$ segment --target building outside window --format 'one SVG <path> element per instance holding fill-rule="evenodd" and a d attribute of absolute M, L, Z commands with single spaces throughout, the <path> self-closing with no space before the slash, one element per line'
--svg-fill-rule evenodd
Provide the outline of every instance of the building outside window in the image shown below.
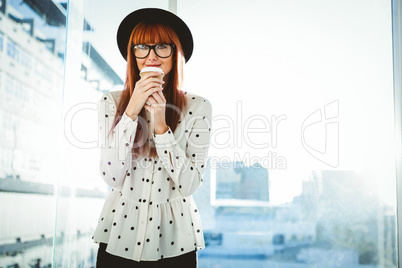
<path fill-rule="evenodd" d="M 20 57 L 20 50 L 18 46 L 12 40 L 8 40 L 7 45 L 7 55 L 11 58 L 18 62 Z"/>
<path fill-rule="evenodd" d="M 124 89 L 125 65 L 115 44 L 115 32 L 120 21 L 129 11 L 145 7 L 156 7 L 174 11 L 188 24 L 194 36 L 195 48 L 191 61 L 185 66 L 185 89 L 210 99 L 213 109 L 211 145 L 203 184 L 194 195 L 202 219 L 206 248 L 198 252 L 199 268 L 274 267 L 347 267 L 351 268 L 398 267 L 397 198 L 395 152 L 400 149 L 395 144 L 393 65 L 393 25 L 395 1 L 352 1 L 344 2 L 303 0 L 299 1 L 168 1 L 120 1 L 111 8 L 109 1 L 47 1 L 9 0 L 0 2 L 0 125 L 3 130 L 0 136 L 0 204 L 0 256 L 0 267 L 94 267 L 98 247 L 91 239 L 104 200 L 111 189 L 100 179 L 98 170 L 99 150 L 97 146 L 97 102 L 104 92 Z M 31 32 L 24 21 L 33 21 Z"/>

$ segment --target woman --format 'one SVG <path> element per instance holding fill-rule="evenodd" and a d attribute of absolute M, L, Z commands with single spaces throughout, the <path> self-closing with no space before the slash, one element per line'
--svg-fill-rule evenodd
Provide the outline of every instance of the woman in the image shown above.
<path fill-rule="evenodd" d="M 183 66 L 190 58 L 193 50 L 193 41 L 190 30 L 182 20 L 172 13 L 159 9 L 141 9 L 131 13 L 121 22 L 117 35 L 118 45 L 122 55 L 127 61 L 127 74 L 124 91 L 105 93 L 100 101 L 99 118 L 101 137 L 101 148 L 100 171 L 102 178 L 113 188 L 104 205 L 93 238 L 96 243 L 100 243 L 98 254 L 97 267 L 161 267 L 166 264 L 189 268 L 197 266 L 197 250 L 205 247 L 199 213 L 193 200 L 192 195 L 202 183 L 210 140 L 212 111 L 210 102 L 204 98 L 181 90 Z M 140 77 L 139 72 L 146 67 L 157 67 L 163 70 L 164 76 L 162 81 L 159 72 L 151 72 Z"/>

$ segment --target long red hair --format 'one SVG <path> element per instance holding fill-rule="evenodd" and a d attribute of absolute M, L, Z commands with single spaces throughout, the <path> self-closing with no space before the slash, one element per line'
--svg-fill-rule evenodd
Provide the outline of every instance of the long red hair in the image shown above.
<path fill-rule="evenodd" d="M 172 54 L 173 60 L 173 65 L 172 69 L 169 73 L 169 77 L 163 91 L 166 101 L 166 106 L 165 117 L 166 123 L 173 132 L 177 128 L 182 112 L 187 106 L 187 99 L 182 89 L 183 75 L 184 55 L 180 41 L 177 35 L 169 25 L 153 24 L 142 22 L 135 27 L 132 32 L 130 38 L 127 48 L 127 71 L 125 85 L 118 104 L 116 114 L 109 135 L 120 120 L 128 104 L 133 92 L 136 82 L 140 79 L 138 66 L 136 60 L 131 51 L 132 44 L 150 44 L 161 43 L 174 44 L 176 48 Z M 149 131 L 148 122 L 146 118 L 146 111 L 144 107 L 138 116 L 138 124 L 133 146 L 132 151 L 133 155 L 133 159 L 137 159 L 141 156 L 147 156 L 152 158 L 157 156 L 154 142 L 147 139 L 150 135 Z"/>

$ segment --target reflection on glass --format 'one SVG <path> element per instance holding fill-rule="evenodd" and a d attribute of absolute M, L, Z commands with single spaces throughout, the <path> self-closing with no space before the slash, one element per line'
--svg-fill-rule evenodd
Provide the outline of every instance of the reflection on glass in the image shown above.
<path fill-rule="evenodd" d="M 63 101 L 64 134 L 61 141 L 62 145 L 63 159 L 61 166 L 62 173 L 59 177 L 59 186 L 57 210 L 57 219 L 55 229 L 56 238 L 54 248 L 54 267 L 95 267 L 98 247 L 91 238 L 95 228 L 104 200 L 110 189 L 99 177 L 99 152 L 97 147 L 98 123 L 98 101 L 104 93 L 112 90 L 117 86 L 120 90 L 123 86 L 123 82 L 104 57 L 105 51 L 99 50 L 99 44 L 91 40 L 90 36 L 97 31 L 101 31 L 101 27 L 94 30 L 91 17 L 86 16 L 91 10 L 83 10 L 83 1 L 69 1 L 68 5 L 69 11 L 67 39 L 66 65 Z M 88 3 L 98 4 L 98 2 L 85 1 Z M 54 78 L 48 76 L 49 82 Z"/>
<path fill-rule="evenodd" d="M 203 217 L 211 224 L 205 229 L 206 250 L 199 252 L 201 267 L 246 267 L 251 263 L 257 267 L 310 267 L 315 264 L 321 267 L 376 267 L 382 262 L 388 267 L 396 267 L 397 260 L 395 214 L 392 207 L 382 204 L 374 194 L 365 187 L 366 178 L 352 171 L 340 171 L 334 170 L 312 171 L 303 183 L 302 192 L 289 203 L 278 206 L 264 204 L 258 201 L 259 192 L 265 190 L 267 176 L 250 177 L 251 180 L 260 181 L 260 190 L 256 190 L 254 203 L 240 198 L 230 201 L 220 202 L 218 196 L 219 188 L 224 186 L 233 189 L 241 189 L 242 181 L 233 176 L 232 185 L 221 183 L 231 177 L 219 177 L 219 174 L 226 174 L 240 171 L 235 166 L 241 164 L 236 161 L 228 171 L 227 164 L 224 173 L 219 166 L 216 170 L 216 202 L 211 204 L 202 200 L 209 197 L 208 191 L 197 193 L 195 199 L 201 201 L 199 207 Z M 207 170 L 204 182 L 209 184 L 211 170 Z M 245 173 L 254 167 L 245 167 Z"/>
<path fill-rule="evenodd" d="M 227 203 L 232 203 L 236 200 L 244 200 L 263 201 L 268 202 L 269 200 L 268 170 L 258 163 L 248 167 L 242 162 L 233 162 L 225 163 L 221 162 L 219 167 L 216 171 L 216 193 L 215 195 L 217 200 L 228 200 Z"/>
<path fill-rule="evenodd" d="M 40 5 L 35 1 L 26 1 L 11 0 L 0 2 L 0 123 L 2 129 L 0 139 L 0 267 L 51 267 L 52 262 L 55 214 L 55 185 L 57 174 L 58 157 L 62 153 L 57 148 L 60 125 L 60 113 L 64 69 L 65 10 L 60 11 L 63 17 L 58 25 L 50 25 L 45 18 L 52 18 L 51 6 L 55 4 L 49 0 L 47 5 Z M 50 51 L 44 40 L 52 40 L 59 44 Z"/>
<path fill-rule="evenodd" d="M 186 86 L 200 90 L 215 103 L 209 178 L 204 179 L 204 186 L 210 181 L 210 186 L 194 195 L 203 219 L 207 248 L 199 253 L 199 267 L 287 267 L 397 267 L 395 177 L 393 136 L 391 22 L 390 1 L 374 1 L 369 4 L 358 1 L 347 2 L 309 1 L 211 1 L 199 2 L 178 1 L 178 13 L 195 31 L 196 49 L 186 80 Z M 211 68 L 218 69 L 218 74 L 208 75 Z M 200 79 L 198 73 L 207 73 L 207 79 Z M 227 44 L 209 49 L 212 43 Z M 283 118 L 279 124 L 271 118 Z"/>
<path fill-rule="evenodd" d="M 213 137 L 208 168 L 205 173 L 204 183 L 194 196 L 202 217 L 206 249 L 199 251 L 199 268 L 268 267 L 397 267 L 395 184 L 392 138 L 393 134 L 392 99 L 392 68 L 390 38 L 390 3 L 382 1 L 335 3 L 311 1 L 214 1 L 177 1 L 178 13 L 194 31 L 195 49 L 191 65 L 187 66 L 186 86 L 220 105 L 214 105 Z M 96 102 L 104 92 L 122 88 L 122 80 L 112 67 L 108 46 L 91 40 L 103 40 L 106 44 L 107 27 L 92 25 L 105 10 L 116 14 L 103 2 L 87 1 L 84 9 L 76 7 L 69 22 L 77 26 L 83 37 L 71 39 L 70 60 L 65 76 L 69 78 L 63 91 L 66 4 L 51 0 L 46 8 L 35 6 L 36 1 L 1 0 L 0 13 L 0 145 L 0 267 L 79 267 L 90 267 L 95 265 L 97 247 L 91 237 L 108 189 L 98 176 L 98 148 L 84 150 L 85 142 L 96 140 L 97 111 L 86 105 L 65 128 L 74 130 L 75 140 L 62 136 L 68 145 L 59 146 L 58 132 L 63 123 L 58 112 L 63 105 L 67 116 L 78 105 Z M 331 151 L 325 142 L 334 138 L 334 122 L 338 123 L 337 135 L 339 162 L 325 159 Z M 340 111 L 335 117 L 317 112 L 319 108 L 338 101 Z M 200 79 L 199 73 L 206 75 L 212 64 L 220 64 L 219 74 Z M 239 55 L 247 41 L 257 45 L 257 50 Z M 301 130 L 308 118 L 316 120 L 303 133 L 305 139 L 301 141 Z M 272 114 L 287 116 L 274 129 Z M 248 120 L 255 116 L 267 119 L 263 125 Z M 269 143 L 267 148 L 257 149 L 249 145 Z M 157 1 L 145 4 L 168 8 Z M 211 41 L 228 45 L 210 47 Z M 245 135 L 247 129 L 262 129 Z M 70 6 L 79 5 L 78 1 L 70 1 Z M 248 67 L 255 67 L 252 72 L 244 72 Z M 230 133 L 221 131 L 229 126 Z M 236 106 L 240 99 L 242 106 Z"/>

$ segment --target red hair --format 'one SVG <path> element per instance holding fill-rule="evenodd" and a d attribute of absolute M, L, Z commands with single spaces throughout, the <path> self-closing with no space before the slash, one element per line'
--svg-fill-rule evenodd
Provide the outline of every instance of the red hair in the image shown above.
<path fill-rule="evenodd" d="M 175 44 L 176 49 L 172 55 L 173 59 L 173 65 L 163 91 L 166 101 L 165 119 L 168 126 L 174 131 L 177 127 L 181 115 L 181 111 L 187 107 L 187 99 L 182 89 L 183 75 L 184 55 L 180 41 L 177 35 L 169 25 L 154 24 L 150 24 L 142 22 L 135 27 L 132 32 L 127 47 L 127 71 L 125 85 L 118 104 L 116 114 L 109 135 L 120 120 L 127 106 L 132 95 L 136 82 L 140 79 L 138 66 L 136 60 L 131 51 L 131 44 L 151 44 L 160 43 Z M 148 140 L 149 134 L 148 122 L 146 119 L 146 111 L 143 107 L 138 117 L 138 123 L 132 151 L 134 160 L 142 156 L 147 156 L 151 158 L 157 156 L 154 142 Z"/>

